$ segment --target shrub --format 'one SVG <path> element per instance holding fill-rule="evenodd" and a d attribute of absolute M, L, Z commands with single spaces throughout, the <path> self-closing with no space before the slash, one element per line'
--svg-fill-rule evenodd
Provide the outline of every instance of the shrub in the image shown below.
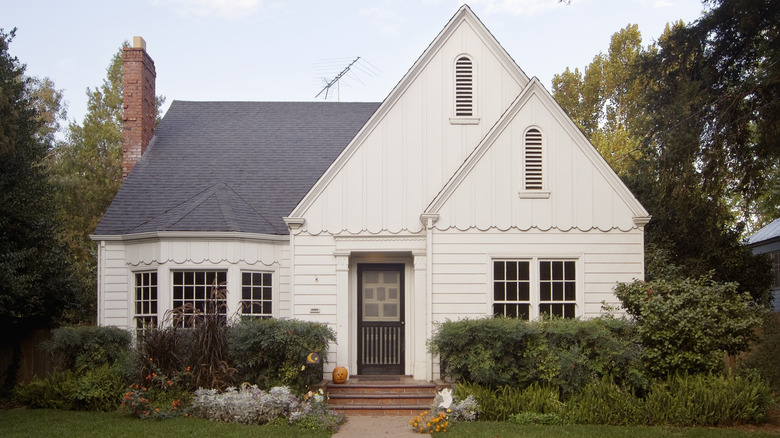
<path fill-rule="evenodd" d="M 556 319 L 539 322 L 527 322 L 515 319 L 491 318 L 472 320 L 448 321 L 438 326 L 430 343 L 431 352 L 440 356 L 442 373 L 461 382 L 471 382 L 495 388 L 510 385 L 522 390 L 535 382 L 558 388 L 566 398 L 575 393 L 592 381 L 608 375 L 617 381 L 640 387 L 647 385 L 640 360 L 641 354 L 637 333 L 633 323 L 622 319 L 604 317 L 585 321 Z"/>
<path fill-rule="evenodd" d="M 214 389 L 200 389 L 195 392 L 192 406 L 195 414 L 201 417 L 217 421 L 231 422 L 254 425 L 266 424 L 278 418 L 289 414 L 296 400 L 287 387 L 274 387 L 267 393 L 254 385 L 243 384 L 239 389 L 232 387 L 221 393 Z"/>
<path fill-rule="evenodd" d="M 323 360 L 327 357 L 328 342 L 335 342 L 335 333 L 324 324 L 292 320 L 270 319 L 243 320 L 229 331 L 228 344 L 231 358 L 236 369 L 238 381 L 250 382 L 265 388 L 284 384 L 298 393 L 303 393 L 313 385 L 318 384 L 322 378 L 322 363 L 318 365 L 305 365 L 308 353 L 317 352 Z"/>
<path fill-rule="evenodd" d="M 159 328 L 150 328 L 139 333 L 137 339 L 137 360 L 135 366 L 138 381 L 142 380 L 148 375 L 154 373 L 171 376 L 178 374 L 191 365 L 190 352 L 194 350 L 192 330 L 175 327 L 161 327 Z"/>
<path fill-rule="evenodd" d="M 573 423 L 588 424 L 617 425 L 640 424 L 646 423 L 642 417 L 643 410 L 641 400 L 634 395 L 631 391 L 618 385 L 610 379 L 605 378 L 598 381 L 590 383 L 567 403 L 565 414 L 567 420 Z"/>
<path fill-rule="evenodd" d="M 473 397 L 479 408 L 479 419 L 487 421 L 507 421 L 513 415 L 528 411 L 544 414 L 550 413 L 555 414 L 560 413 L 563 405 L 559 400 L 557 390 L 535 384 L 523 390 L 514 387 L 504 386 L 496 389 L 476 384 L 459 384 L 456 388 L 455 397 L 462 400 Z"/>
<path fill-rule="evenodd" d="M 733 355 L 746 350 L 755 336 L 755 329 L 761 320 L 762 311 L 759 307 L 751 305 L 751 296 L 747 293 L 739 293 L 737 283 L 718 283 L 706 277 L 698 279 L 660 280 L 618 285 L 615 292 L 628 313 L 635 318 L 643 349 L 644 360 L 652 376 L 663 377 L 681 373 L 691 374 L 716 372 L 723 368 L 723 355 L 729 354 Z"/>
<path fill-rule="evenodd" d="M 125 385 L 117 368 L 104 365 L 97 368 L 87 370 L 79 375 L 69 370 L 54 373 L 46 379 L 34 379 L 31 383 L 18 385 L 15 389 L 15 396 L 18 401 L 30 407 L 36 408 L 99 411 L 111 411 L 116 409 L 120 406 L 121 398 Z"/>
<path fill-rule="evenodd" d="M 320 430 L 335 433 L 338 429 L 346 420 L 346 415 L 329 410 L 326 398 L 321 388 L 317 392 L 310 391 L 304 395 L 304 400 L 297 403 L 289 417 L 289 422 L 297 427 L 308 430 Z"/>
<path fill-rule="evenodd" d="M 763 421 L 769 408 L 773 406 L 771 391 L 767 383 L 757 376 L 734 377 L 708 375 L 676 376 L 668 379 L 655 381 L 645 399 L 644 410 L 648 415 L 647 422 L 651 424 L 671 424 L 681 426 L 719 426 L 752 423 Z"/>
<path fill-rule="evenodd" d="M 780 396 L 780 357 L 780 314 L 770 313 L 765 315 L 758 337 L 758 341 L 744 359 L 744 367 L 748 369 L 757 371 L 769 384 L 776 396 Z"/>
<path fill-rule="evenodd" d="M 511 415 L 509 419 L 510 422 L 520 425 L 561 425 L 566 424 L 565 420 L 557 414 L 542 414 L 530 411 L 526 411 L 518 414 Z"/>
<path fill-rule="evenodd" d="M 53 336 L 52 340 L 45 343 L 44 348 L 52 353 L 59 363 L 61 368 L 78 370 L 83 369 L 98 368 L 104 365 L 113 365 L 126 357 L 131 341 L 130 332 L 114 327 L 82 326 L 66 326 L 57 328 L 52 331 Z"/>

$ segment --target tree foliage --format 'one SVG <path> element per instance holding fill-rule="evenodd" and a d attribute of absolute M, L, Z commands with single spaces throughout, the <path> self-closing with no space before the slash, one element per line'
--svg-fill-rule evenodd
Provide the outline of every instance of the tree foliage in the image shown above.
<path fill-rule="evenodd" d="M 44 160 L 51 148 L 50 137 L 35 101 L 35 83 L 24 75 L 24 66 L 7 51 L 15 32 L 6 33 L 0 30 L 0 322 L 5 327 L 23 324 L 45 325 L 56 319 L 73 304 L 75 293 L 72 270 L 68 262 L 67 248 L 58 238 L 60 227 L 51 214 L 55 206 Z"/>
<path fill-rule="evenodd" d="M 74 121 L 69 124 L 66 139 L 57 145 L 51 160 L 52 174 L 57 187 L 56 199 L 58 206 L 58 216 L 64 225 L 64 238 L 69 244 L 77 269 L 80 288 L 81 312 L 74 318 L 87 322 L 95 317 L 96 249 L 89 236 L 94 230 L 103 214 L 110 204 L 122 183 L 121 167 L 123 134 L 123 69 L 122 50 L 128 43 L 124 43 L 113 56 L 102 84 L 94 89 L 87 89 L 87 113 L 81 123 Z M 163 104 L 163 97 L 157 97 L 157 109 Z"/>
<path fill-rule="evenodd" d="M 707 275 L 720 282 L 739 282 L 739 287 L 764 304 L 768 302 L 769 270 L 765 260 L 755 256 L 740 242 L 746 233 L 780 214 L 780 174 L 780 54 L 780 2 L 765 0 L 711 0 L 703 17 L 689 25 L 679 22 L 670 24 L 656 42 L 646 49 L 640 48 L 638 28 L 630 25 L 613 36 L 608 55 L 598 55 L 582 75 L 568 70 L 554 80 L 555 97 L 612 165 L 653 217 L 646 229 L 648 279 L 665 278 L 671 271 L 652 261 L 664 259 L 682 275 L 694 278 Z"/>

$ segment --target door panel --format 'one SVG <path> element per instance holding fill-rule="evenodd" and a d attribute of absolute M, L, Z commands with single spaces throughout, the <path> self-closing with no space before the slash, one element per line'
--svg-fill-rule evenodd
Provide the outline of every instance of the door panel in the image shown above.
<path fill-rule="evenodd" d="M 404 264 L 358 264 L 358 374 L 404 374 L 404 289 Z"/>

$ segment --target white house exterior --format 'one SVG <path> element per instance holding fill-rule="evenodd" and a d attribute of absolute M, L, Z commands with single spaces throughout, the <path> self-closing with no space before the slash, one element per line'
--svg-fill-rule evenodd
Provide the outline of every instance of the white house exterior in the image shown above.
<path fill-rule="evenodd" d="M 228 285 L 228 308 L 247 313 L 240 303 L 249 297 L 255 315 L 318 321 L 335 329 L 338 340 L 329 353 L 327 373 L 335 366 L 347 366 L 352 374 L 403 374 L 427 380 L 439 377 L 436 362 L 425 346 L 437 323 L 450 319 L 485 317 L 496 314 L 534 319 L 543 313 L 584 318 L 600 315 L 604 304 L 618 304 L 613 292 L 616 283 L 643 278 L 643 234 L 649 215 L 535 77 L 529 79 L 467 6 L 462 6 L 383 103 L 372 106 L 332 106 L 327 111 L 345 111 L 339 122 L 348 121 L 341 146 L 333 145 L 330 159 L 307 184 L 281 182 L 277 192 L 286 193 L 291 186 L 301 190 L 287 211 L 265 212 L 263 205 L 282 205 L 276 198 L 257 202 L 244 192 L 246 183 L 219 181 L 224 172 L 215 172 L 189 181 L 203 186 L 190 196 L 163 196 L 155 211 L 142 216 L 147 200 L 157 200 L 153 187 L 161 171 L 145 173 L 186 130 L 187 110 L 206 111 L 196 103 L 174 103 L 144 154 L 93 237 L 99 246 L 99 324 L 136 328 L 138 321 L 162 322 L 165 311 L 197 297 L 214 277 Z M 122 211 L 142 217 L 120 227 Z M 232 145 L 223 144 L 216 157 L 229 156 Z M 254 214 L 262 220 L 244 225 L 241 219 Z M 264 105 L 245 107 L 262 115 Z M 304 123 L 317 108 L 306 107 Z M 199 148 L 186 147 L 197 160 Z M 253 157 L 263 156 L 264 150 L 254 150 Z"/>

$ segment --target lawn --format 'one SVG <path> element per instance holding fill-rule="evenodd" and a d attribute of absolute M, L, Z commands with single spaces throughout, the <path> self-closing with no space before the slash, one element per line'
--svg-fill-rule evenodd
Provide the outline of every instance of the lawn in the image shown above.
<path fill-rule="evenodd" d="M 686 428 L 664 427 L 630 426 L 600 426 L 578 425 L 554 426 L 520 426 L 505 422 L 473 422 L 471 423 L 460 423 L 453 426 L 444 436 L 448 438 L 504 438 L 524 436 L 538 438 L 559 438 L 563 437 L 594 438 L 628 437 L 635 438 L 665 438 L 684 437 L 703 438 L 716 437 L 735 438 L 778 437 L 777 433 L 756 432 L 747 430 L 716 428 Z"/>
<path fill-rule="evenodd" d="M 166 420 L 140 419 L 121 413 L 101 413 L 52 410 L 13 409 L 0 411 L 0 437 L 23 437 L 46 438 L 69 437 L 122 437 L 135 436 L 147 438 L 194 437 L 223 438 L 240 437 L 275 438 L 302 437 L 321 438 L 330 437 L 329 433 L 301 429 L 289 426 L 251 426 L 213 422 L 202 419 L 179 418 Z M 442 437 L 453 438 L 506 438 L 524 436 L 539 438 L 582 437 L 589 438 L 632 437 L 630 438 L 655 437 L 723 437 L 732 438 L 779 437 L 778 433 L 774 434 L 733 429 L 645 427 L 598 426 L 569 425 L 565 426 L 520 426 L 504 422 L 474 422 L 456 424 Z M 428 435 L 418 435 L 422 438 Z"/>
<path fill-rule="evenodd" d="M 237 437 L 270 438 L 307 437 L 318 438 L 330 437 L 330 433 L 302 429 L 290 426 L 252 426 L 214 422 L 203 419 L 179 418 L 163 420 L 131 418 L 128 414 L 95 412 L 83 412 L 37 409 L 0 410 L 0 437 L 6 438 L 15 437 L 53 438 L 62 437 L 139 437 L 150 438 L 193 437 L 226 438 Z"/>

